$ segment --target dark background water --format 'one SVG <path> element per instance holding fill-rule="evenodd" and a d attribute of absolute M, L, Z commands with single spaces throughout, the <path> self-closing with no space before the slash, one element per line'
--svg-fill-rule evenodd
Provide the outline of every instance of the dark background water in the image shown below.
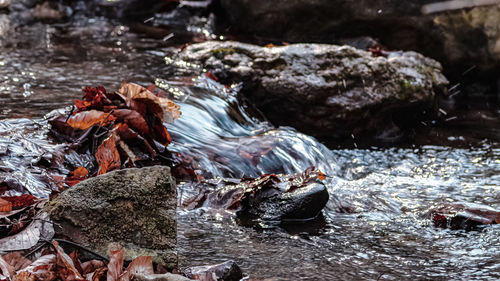
<path fill-rule="evenodd" d="M 85 26 L 37 24 L 21 28 L 1 41 L 0 50 L 0 147 L 19 148 L 16 160 L 0 156 L 3 167 L 38 152 L 39 147 L 22 144 L 19 139 L 41 143 L 48 148 L 54 145 L 45 135 L 43 116 L 51 110 L 70 106 L 75 98 L 81 98 L 81 87 L 102 85 L 111 90 L 116 89 L 125 80 L 145 85 L 156 82 L 174 94 L 183 114 L 174 124 L 167 126 L 174 140 L 170 150 L 196 155 L 200 170 L 216 175 L 239 177 L 275 172 L 298 172 L 312 165 L 318 166 L 330 176 L 327 184 L 331 199 L 321 218 L 312 224 L 250 228 L 238 226 L 231 216 L 206 210 L 179 211 L 178 240 L 181 266 L 198 265 L 234 259 L 252 278 L 270 278 L 274 280 L 448 280 L 479 280 L 500 278 L 500 226 L 492 225 L 477 231 L 453 231 L 433 228 L 425 212 L 430 208 L 448 202 L 477 203 L 500 209 L 500 147 L 498 142 L 500 107 L 489 99 L 474 99 L 475 107 L 464 106 L 459 120 L 416 128 L 414 139 L 401 145 L 380 147 L 354 140 L 341 144 L 330 144 L 331 150 L 313 138 L 286 127 L 276 128 L 251 111 L 251 106 L 237 99 L 235 93 L 205 77 L 189 78 L 173 75 L 172 66 L 164 62 L 176 49 L 171 42 L 131 33 L 128 27 L 98 19 L 87 22 Z M 239 157 L 240 149 L 258 149 L 272 147 L 256 166 Z M 339 200 L 354 207 L 356 214 L 336 214 L 335 207 Z M 178 193 L 185 197 L 196 192 L 186 187 Z"/>

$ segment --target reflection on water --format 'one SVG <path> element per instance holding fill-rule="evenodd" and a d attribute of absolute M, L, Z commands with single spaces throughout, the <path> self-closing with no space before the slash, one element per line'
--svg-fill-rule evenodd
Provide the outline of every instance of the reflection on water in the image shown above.
<path fill-rule="evenodd" d="M 168 127 L 175 141 L 169 148 L 192 158 L 199 173 L 205 176 L 226 176 L 231 177 L 254 176 L 264 173 L 298 172 L 310 166 L 317 166 L 330 176 L 327 183 L 332 198 L 324 213 L 324 222 L 313 228 L 309 225 L 295 226 L 290 233 L 279 227 L 264 226 L 260 229 L 240 227 L 229 216 L 213 214 L 207 210 L 179 211 L 179 251 L 182 265 L 196 265 L 235 259 L 251 277 L 281 280 L 415 280 L 423 279 L 444 280 L 454 279 L 479 280 L 500 278 L 500 227 L 496 225 L 469 232 L 435 229 L 425 216 L 426 210 L 437 204 L 459 201 L 484 204 L 500 210 L 500 149 L 498 144 L 488 144 L 468 149 L 443 146 L 427 146 L 414 148 L 356 149 L 330 150 L 313 138 L 299 133 L 291 128 L 274 128 L 235 95 L 237 88 L 229 89 L 205 77 L 195 79 L 169 76 L 169 67 L 162 63 L 170 50 L 164 41 L 143 38 L 127 33 L 125 27 L 96 22 L 94 28 L 79 29 L 71 27 L 33 26 L 40 31 L 26 30 L 22 37 L 0 44 L 0 143 L 0 175 L 8 174 L 36 187 L 42 176 L 67 173 L 63 167 L 40 169 L 36 164 L 39 154 L 58 147 L 45 137 L 43 116 L 51 110 L 68 106 L 79 96 L 82 85 L 103 85 L 110 89 L 117 89 L 123 79 L 145 84 L 155 81 L 159 84 L 171 86 L 183 113 L 181 118 Z M 341 214 L 334 212 L 339 200 L 358 211 L 353 214 Z M 97 30 L 102 30 L 101 25 L 105 25 L 106 40 Z M 195 190 L 181 190 L 184 195 Z"/>

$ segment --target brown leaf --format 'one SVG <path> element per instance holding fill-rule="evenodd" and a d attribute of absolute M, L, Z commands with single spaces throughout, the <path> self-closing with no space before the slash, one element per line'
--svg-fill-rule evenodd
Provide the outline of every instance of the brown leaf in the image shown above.
<path fill-rule="evenodd" d="M 113 170 L 118 169 L 121 167 L 120 155 L 116 147 L 116 142 L 114 134 L 111 134 L 108 138 L 103 141 L 99 146 L 95 155 L 97 161 L 99 165 L 98 175 L 101 175 Z"/>
<path fill-rule="evenodd" d="M 143 275 L 145 276 L 154 274 L 154 270 L 152 262 L 152 257 L 150 256 L 142 256 L 135 258 L 129 265 L 126 270 L 131 276 L 132 278 L 137 275 Z"/>
<path fill-rule="evenodd" d="M 113 114 L 119 121 L 124 122 L 131 128 L 139 133 L 144 136 L 148 136 L 150 134 L 149 127 L 143 116 L 138 112 L 134 110 L 124 109 L 118 109 L 113 112 Z"/>
<path fill-rule="evenodd" d="M 11 279 L 14 275 L 15 271 L 13 267 L 2 257 L 0 257 L 0 269 L 2 273 L 2 275 L 7 277 Z"/>
<path fill-rule="evenodd" d="M 94 272 L 98 269 L 106 266 L 104 262 L 99 260 L 92 260 L 82 263 L 82 269 L 84 274 L 88 274 Z"/>
<path fill-rule="evenodd" d="M 167 128 L 160 123 L 159 123 L 154 126 L 155 138 L 155 139 L 159 141 L 164 145 L 166 146 L 172 142 L 172 140 L 168 131 L 167 132 Z"/>
<path fill-rule="evenodd" d="M 26 271 L 23 271 L 14 276 L 14 281 L 36 281 L 37 278 L 36 275 Z"/>
<path fill-rule="evenodd" d="M 98 268 L 97 270 L 90 274 L 88 275 L 91 275 L 90 278 L 86 278 L 89 280 L 94 281 L 101 281 L 106 275 L 108 271 L 108 268 L 106 267 L 100 267 L 102 268 Z"/>
<path fill-rule="evenodd" d="M 107 281 L 121 281 L 120 278 L 123 272 L 123 262 L 124 252 L 121 248 L 120 250 L 112 251 L 110 253 L 110 260 L 108 264 Z"/>
<path fill-rule="evenodd" d="M 144 111 L 145 105 L 149 106 L 152 113 L 163 121 L 170 123 L 181 116 L 180 107 L 171 100 L 167 98 L 159 97 L 155 95 L 147 89 L 139 85 L 132 83 L 123 83 L 119 91 L 126 99 L 128 106 L 135 109 L 136 108 L 140 111 Z M 157 106 L 153 106 L 151 102 L 155 103 Z M 146 112 L 142 112 L 140 113 L 146 114 Z"/>
<path fill-rule="evenodd" d="M 11 212 L 12 210 L 12 203 L 6 200 L 0 198 L 0 212 Z"/>
<path fill-rule="evenodd" d="M 8 262 L 14 269 L 14 271 L 18 271 L 30 265 L 32 262 L 28 259 L 21 255 L 21 252 L 12 252 L 3 256 L 4 260 Z"/>
<path fill-rule="evenodd" d="M 69 256 L 73 262 L 74 266 L 81 275 L 83 276 L 83 270 L 82 265 L 79 259 L 78 258 L 78 251 L 74 250 L 76 251 L 71 252 Z"/>
<path fill-rule="evenodd" d="M 56 255 L 52 254 L 42 256 L 36 260 L 30 265 L 24 269 L 20 272 L 18 272 L 14 278 L 15 281 L 33 280 L 48 281 L 55 280 L 57 277 L 55 270 L 56 270 Z"/>
<path fill-rule="evenodd" d="M 57 254 L 57 262 L 58 268 L 57 273 L 62 280 L 85 280 L 78 270 L 76 268 L 72 260 L 64 251 L 59 245 L 57 241 L 53 240 L 52 243 L 56 250 Z"/>
<path fill-rule="evenodd" d="M 95 110 L 91 110 L 87 111 L 79 112 L 69 118 L 67 122 L 72 128 L 78 129 L 85 130 L 95 125 L 102 124 L 103 126 L 108 124 L 115 120 L 115 117 L 109 113 L 104 112 Z"/>

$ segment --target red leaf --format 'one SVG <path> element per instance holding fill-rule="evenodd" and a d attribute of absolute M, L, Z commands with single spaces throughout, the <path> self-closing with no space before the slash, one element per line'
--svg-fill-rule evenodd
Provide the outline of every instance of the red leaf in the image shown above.
<path fill-rule="evenodd" d="M 106 125 L 110 123 L 115 120 L 114 116 L 104 112 L 95 110 L 88 110 L 90 111 L 85 111 L 77 113 L 69 118 L 67 122 L 71 127 L 83 130 L 85 130 L 95 125 L 99 124 Z"/>
<path fill-rule="evenodd" d="M 217 81 L 219 80 L 215 75 L 210 72 L 206 72 L 205 75 L 207 78 Z"/>
<path fill-rule="evenodd" d="M 104 174 L 110 171 L 117 169 L 121 167 L 120 155 L 116 147 L 116 143 L 115 136 L 112 134 L 100 144 L 95 155 L 95 157 L 99 165 L 98 175 Z"/>
<path fill-rule="evenodd" d="M 35 204 L 38 200 L 37 198 L 31 195 L 26 194 L 18 196 L 2 197 L 1 198 L 1 199 L 5 200 L 12 204 L 12 208 L 17 209 L 21 208 Z"/>

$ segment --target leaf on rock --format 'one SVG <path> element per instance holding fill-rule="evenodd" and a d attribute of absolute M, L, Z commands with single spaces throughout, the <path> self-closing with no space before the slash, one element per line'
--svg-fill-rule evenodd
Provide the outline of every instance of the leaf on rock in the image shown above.
<path fill-rule="evenodd" d="M 112 115 L 110 113 L 106 113 L 101 111 L 94 110 L 90 110 L 86 111 L 79 112 L 69 118 L 66 122 L 72 127 L 78 129 L 85 130 L 95 125 L 102 124 L 103 126 L 108 124 L 117 119 Z"/>
<path fill-rule="evenodd" d="M 113 170 L 118 169 L 121 167 L 120 155 L 116 147 L 116 142 L 115 137 L 112 133 L 108 138 L 103 141 L 99 146 L 95 155 L 99 167 L 98 171 L 98 175 L 101 175 Z"/>

